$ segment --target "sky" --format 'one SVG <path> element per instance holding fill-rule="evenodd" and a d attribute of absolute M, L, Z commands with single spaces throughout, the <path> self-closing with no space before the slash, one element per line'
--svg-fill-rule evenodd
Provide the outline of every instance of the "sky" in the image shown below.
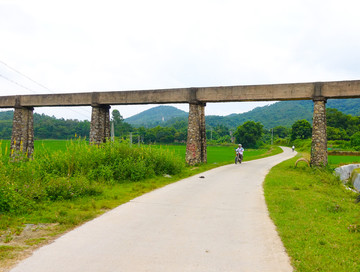
<path fill-rule="evenodd" d="M 30 0 L 0 0 L 0 96 L 57 93 L 117 91 L 175 88 L 288 83 L 360 79 L 360 19 L 359 14 L 360 2 L 356 0 L 247 0 L 104 0 L 100 1 L 82 0 Z M 228 115 L 232 113 L 241 113 L 273 102 L 241 102 L 237 103 L 207 103 L 205 115 Z M 67 119 L 91 120 L 91 107 L 57 108 L 36 108 L 34 112 Z M 113 106 L 125 119 L 155 105 L 132 105 L 128 106 Z M 179 108 L 188 112 L 188 104 L 173 104 Z"/>

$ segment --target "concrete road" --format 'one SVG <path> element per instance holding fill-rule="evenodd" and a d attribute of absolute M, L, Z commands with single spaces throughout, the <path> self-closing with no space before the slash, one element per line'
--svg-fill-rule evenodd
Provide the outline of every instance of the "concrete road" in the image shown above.
<path fill-rule="evenodd" d="M 164 187 L 130 201 L 64 235 L 52 243 L 37 250 L 33 255 L 16 266 L 11 272 L 83 272 L 116 272 L 139 272 L 146 271 L 153 272 L 220 271 L 224 272 L 265 271 L 277 272 L 284 271 L 293 271 L 290 262 L 273 224 L 269 217 L 263 194 L 262 184 L 265 176 L 271 167 L 295 155 L 289 148 L 285 148 L 284 153 L 271 157 L 243 163 L 239 165 L 230 165 L 211 170 Z"/>

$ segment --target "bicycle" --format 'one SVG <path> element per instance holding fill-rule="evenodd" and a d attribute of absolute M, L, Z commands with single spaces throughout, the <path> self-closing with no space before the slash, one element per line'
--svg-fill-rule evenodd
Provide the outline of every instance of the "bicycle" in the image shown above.
<path fill-rule="evenodd" d="M 243 155 L 239 153 L 237 153 L 235 159 L 235 163 L 236 165 L 239 161 L 240 165 L 243 159 Z"/>

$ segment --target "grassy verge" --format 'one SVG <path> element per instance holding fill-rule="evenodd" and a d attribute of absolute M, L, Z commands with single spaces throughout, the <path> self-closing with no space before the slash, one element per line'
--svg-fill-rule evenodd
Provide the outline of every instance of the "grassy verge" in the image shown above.
<path fill-rule="evenodd" d="M 330 171 L 309 168 L 303 165 L 297 168 L 293 167 L 297 157 L 274 167 L 267 176 L 264 185 L 265 197 L 271 217 L 277 227 L 280 236 L 291 259 L 293 267 L 298 271 L 360 271 L 360 204 L 355 202 L 356 194 L 345 189 L 337 178 Z"/>
<path fill-rule="evenodd" d="M 25 210 L 24 206 L 22 211 L 7 209 L 11 205 L 16 207 L 17 203 L 3 203 L 3 212 L 0 212 L 0 272 L 12 266 L 18 260 L 23 258 L 34 249 L 47 243 L 61 234 L 100 215 L 105 212 L 134 198 L 148 192 L 179 180 L 228 163 L 233 163 L 234 152 L 233 148 L 223 150 L 219 147 L 220 153 L 212 153 L 212 148 L 208 148 L 208 157 L 214 158 L 214 162 L 194 167 L 182 167 L 180 172 L 176 171 L 171 175 L 163 176 L 162 174 L 141 180 L 137 179 L 138 175 L 132 181 L 124 179 L 116 180 L 112 174 L 113 166 L 104 163 L 115 160 L 113 152 L 107 153 L 106 148 L 97 150 L 90 156 L 88 147 L 81 144 L 71 147 L 60 147 L 56 151 L 51 141 L 52 147 L 46 151 L 46 143 L 40 145 L 46 152 L 39 157 L 35 153 L 34 160 L 28 165 L 19 163 L 15 164 L 4 163 L 6 157 L 0 162 L 0 166 L 4 168 L 1 174 L 7 180 L 7 172 L 11 173 L 11 178 L 17 180 L 19 188 L 12 191 L 6 191 L 8 197 L 20 192 L 27 192 L 22 196 L 33 197 Z M 72 190 L 76 189 L 76 180 L 81 180 L 87 186 L 95 186 L 100 189 L 94 194 L 87 194 L 83 191 L 79 191 L 77 197 L 72 197 L 66 194 L 69 182 Z M 278 146 L 268 149 L 248 151 L 246 155 L 246 160 L 256 159 L 282 152 Z M 170 157 L 176 157 L 176 152 L 169 147 Z M 50 172 L 43 172 L 42 159 L 47 167 Z M 44 186 L 47 196 L 39 186 Z M 66 154 L 60 153 L 69 148 Z M 126 149 L 120 153 L 131 152 Z M 100 162 L 95 164 L 91 164 L 92 161 Z M 92 170 L 86 174 L 87 168 Z M 30 185 L 24 181 L 32 181 Z M 144 163 L 144 157 L 139 161 Z M 111 178 L 105 180 L 107 176 Z"/>

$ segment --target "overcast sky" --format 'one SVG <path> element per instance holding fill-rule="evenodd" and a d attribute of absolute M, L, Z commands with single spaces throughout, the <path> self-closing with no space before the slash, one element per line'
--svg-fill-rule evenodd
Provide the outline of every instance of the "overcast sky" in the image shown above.
<path fill-rule="evenodd" d="M 67 0 L 55 1 L 23 0 L 0 0 L 0 95 L 106 91 L 115 91 L 194 87 L 325 81 L 360 79 L 360 2 L 356 0 L 308 0 L 246 0 L 108 0 L 97 1 Z M 205 114 L 225 115 L 244 112 L 269 103 L 248 103 L 208 103 Z M 34 112 L 72 119 L 90 119 L 90 107 L 76 108 L 36 108 Z M 126 118 L 155 105 L 138 106 L 113 106 Z M 188 105 L 174 105 L 181 109 L 188 111 Z"/>

